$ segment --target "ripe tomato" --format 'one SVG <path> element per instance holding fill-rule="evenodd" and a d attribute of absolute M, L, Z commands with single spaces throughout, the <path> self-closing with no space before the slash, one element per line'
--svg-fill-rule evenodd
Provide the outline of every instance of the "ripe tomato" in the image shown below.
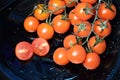
<path fill-rule="evenodd" d="M 76 5 L 76 1 L 74 0 L 64 0 L 66 4 L 67 5 L 69 5 L 66 7 L 72 7 Z"/>
<path fill-rule="evenodd" d="M 87 3 L 80 3 L 75 7 L 75 11 L 76 17 L 77 15 L 79 19 L 82 20 L 87 20 L 91 18 L 92 16 L 93 10 L 91 10 L 92 6 L 91 4 Z"/>
<path fill-rule="evenodd" d="M 87 21 L 80 21 L 79 24 L 75 25 L 74 26 L 73 30 L 76 35 L 80 37 L 87 37 L 89 34 L 91 30 L 91 26 L 92 27 L 90 23 Z"/>
<path fill-rule="evenodd" d="M 79 0 L 82 2 L 91 3 L 89 4 L 94 4 L 98 1 L 96 0 Z"/>
<path fill-rule="evenodd" d="M 48 5 L 48 9 L 54 12 L 53 13 L 53 14 L 57 14 L 55 15 L 62 13 L 64 10 L 65 9 L 61 7 L 65 6 L 65 4 L 64 0 L 49 0 Z"/>
<path fill-rule="evenodd" d="M 37 38 L 33 40 L 32 44 L 33 50 L 34 48 L 34 53 L 39 56 L 43 56 L 47 55 L 50 49 L 50 45 L 49 44 L 45 39 L 41 38 Z"/>
<path fill-rule="evenodd" d="M 112 28 L 110 23 L 108 22 L 110 21 L 101 20 L 97 20 L 96 22 L 95 20 L 94 27 L 94 32 L 98 35 L 100 36 L 98 37 L 104 37 L 108 36 L 111 32 Z"/>
<path fill-rule="evenodd" d="M 35 17 L 31 16 L 27 17 L 24 21 L 24 27 L 26 31 L 31 32 L 35 32 L 36 31 L 39 24 L 39 22 Z"/>
<path fill-rule="evenodd" d="M 112 20 L 116 15 L 116 7 L 112 4 L 109 5 L 109 4 L 106 5 L 105 3 L 101 3 L 99 8 L 98 11 L 98 17 L 105 20 Z"/>
<path fill-rule="evenodd" d="M 88 43 L 88 47 L 93 50 L 93 52 L 100 54 L 102 54 L 106 49 L 106 42 L 107 41 L 98 39 L 94 36 L 93 36 L 89 39 Z"/>
<path fill-rule="evenodd" d="M 48 18 L 49 17 L 49 13 L 47 9 L 48 8 L 44 8 L 44 4 L 39 4 L 35 10 L 34 11 L 34 16 L 39 20 L 44 20 Z"/>
<path fill-rule="evenodd" d="M 54 53 L 53 55 L 53 59 L 56 64 L 61 65 L 65 65 L 69 63 L 69 61 L 67 57 L 67 50 L 65 48 L 61 47 L 59 48 L 57 48 Z"/>
<path fill-rule="evenodd" d="M 69 49 L 68 49 L 67 53 L 67 57 L 69 60 L 71 62 L 75 64 L 79 64 L 83 62 L 85 60 L 86 56 L 86 52 L 84 48 L 80 45 L 77 44 L 75 45 Z"/>
<path fill-rule="evenodd" d="M 16 46 L 15 49 L 15 53 L 16 57 L 20 60 L 29 60 L 33 55 L 33 49 L 30 43 L 25 41 L 21 41 L 23 42 L 19 42 Z"/>
<path fill-rule="evenodd" d="M 38 36 L 43 38 L 47 40 L 52 38 L 54 34 L 54 30 L 52 26 L 50 24 L 46 23 L 42 23 L 38 26 L 37 31 Z"/>
<path fill-rule="evenodd" d="M 66 16 L 64 15 L 58 15 L 54 17 L 52 23 L 53 27 L 55 31 L 56 32 L 62 34 L 68 31 L 70 27 L 70 21 L 68 21 Z"/>
<path fill-rule="evenodd" d="M 71 24 L 74 25 L 80 22 L 80 21 L 76 15 L 74 11 L 76 10 L 74 9 L 72 9 L 69 13 L 68 17 L 69 17 Z"/>
<path fill-rule="evenodd" d="M 76 44 L 77 44 L 76 36 L 71 34 L 71 35 L 66 36 L 63 41 L 63 44 L 65 48 L 69 48 L 75 45 Z"/>
<path fill-rule="evenodd" d="M 100 58 L 98 54 L 96 53 L 87 53 L 87 55 L 85 61 L 84 60 L 83 65 L 86 69 L 90 70 L 93 70 L 97 68 L 100 64 Z"/>

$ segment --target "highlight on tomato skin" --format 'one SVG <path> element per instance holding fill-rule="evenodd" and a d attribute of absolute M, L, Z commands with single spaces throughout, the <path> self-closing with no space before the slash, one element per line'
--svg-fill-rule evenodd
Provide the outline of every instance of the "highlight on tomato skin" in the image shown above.
<path fill-rule="evenodd" d="M 88 70 L 93 70 L 99 67 L 100 63 L 100 58 L 98 54 L 93 52 L 91 53 L 87 53 L 85 61 L 83 62 L 83 66 Z"/>
<path fill-rule="evenodd" d="M 15 54 L 18 59 L 21 60 L 26 61 L 24 60 L 29 60 L 33 55 L 33 49 L 30 43 L 25 41 L 22 41 L 18 43 L 15 48 Z"/>
<path fill-rule="evenodd" d="M 56 49 L 53 54 L 53 60 L 56 64 L 61 65 L 66 65 L 70 62 L 69 61 L 67 57 L 67 51 L 64 47 L 60 47 Z"/>
<path fill-rule="evenodd" d="M 25 18 L 24 23 L 24 29 L 28 32 L 35 32 L 36 31 L 39 24 L 39 22 L 36 18 L 32 16 L 29 16 Z"/>
<path fill-rule="evenodd" d="M 32 43 L 33 50 L 35 54 L 39 56 L 43 56 L 47 55 L 50 49 L 50 45 L 49 45 L 48 41 L 43 38 L 35 38 Z"/>

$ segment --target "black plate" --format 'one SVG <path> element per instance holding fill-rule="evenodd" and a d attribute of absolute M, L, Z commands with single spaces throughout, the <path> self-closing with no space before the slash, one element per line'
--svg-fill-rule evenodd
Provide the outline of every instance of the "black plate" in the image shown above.
<path fill-rule="evenodd" d="M 63 38 L 67 35 L 60 35 L 56 34 L 53 39 L 48 42 L 51 44 L 51 49 L 48 55 L 44 57 L 39 57 L 35 55 L 33 57 L 31 61 L 27 61 L 23 62 L 17 59 L 14 53 L 14 49 L 17 43 L 21 41 L 27 41 L 31 42 L 33 39 L 37 37 L 36 33 L 31 33 L 33 34 L 26 32 L 23 28 L 23 22 L 26 16 L 30 14 L 35 4 L 36 5 L 38 3 L 44 3 L 44 0 L 0 0 L 1 3 L 0 8 L 0 51 L 1 49 L 0 56 L 0 71 L 2 74 L 1 76 L 5 75 L 3 80 L 9 80 L 7 79 L 14 80 L 65 80 L 63 79 L 68 80 L 113 80 L 117 74 L 118 79 L 117 71 L 119 71 L 120 63 L 120 40 L 120 19 L 119 15 L 120 13 L 120 9 L 119 5 L 120 1 L 118 0 L 113 0 L 113 4 L 115 4 L 117 8 L 117 14 L 116 18 L 112 21 L 111 20 L 112 28 L 112 32 L 110 36 L 106 38 L 108 48 L 107 46 L 107 48 L 106 52 L 100 56 L 101 58 L 101 63 L 99 67 L 95 70 L 91 71 L 87 70 L 81 65 L 75 65 L 71 64 L 71 63 L 63 67 L 55 64 L 52 59 L 52 54 L 55 49 L 60 46 L 61 46 Z M 114 80 L 118 80 L 117 78 Z"/>

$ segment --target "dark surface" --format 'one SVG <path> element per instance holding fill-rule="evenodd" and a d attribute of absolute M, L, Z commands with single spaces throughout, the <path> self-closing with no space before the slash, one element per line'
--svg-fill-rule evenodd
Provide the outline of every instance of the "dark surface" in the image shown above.
<path fill-rule="evenodd" d="M 36 5 L 38 3 L 43 3 L 44 0 L 19 0 L 15 1 L 15 0 L 11 4 L 7 5 L 2 8 L 0 8 L 0 33 L 1 38 L 0 39 L 0 51 L 1 49 L 0 56 L 0 74 L 1 80 L 9 80 L 7 79 L 16 80 L 65 80 L 63 79 L 70 80 L 118 80 L 120 77 L 119 78 L 120 71 L 119 73 L 120 63 L 120 25 L 120 16 L 119 18 L 120 10 L 120 1 L 118 0 L 113 1 L 113 3 L 117 6 L 117 10 L 118 12 L 116 18 L 112 21 L 111 22 L 113 30 L 110 36 L 106 38 L 108 48 L 104 54 L 100 56 L 101 58 L 101 62 L 100 67 L 95 70 L 91 71 L 87 70 L 81 65 L 75 65 L 71 64 L 71 63 L 63 67 L 55 64 L 52 59 L 52 54 L 55 49 L 60 46 L 61 46 L 63 38 L 68 34 L 69 34 L 69 32 L 64 35 L 60 35 L 56 34 L 52 40 L 48 40 L 51 45 L 51 49 L 48 55 L 44 57 L 39 57 L 35 55 L 33 57 L 30 61 L 27 61 L 23 62 L 17 59 L 14 53 L 14 49 L 16 44 L 21 41 L 27 41 L 31 42 L 35 37 L 37 37 L 36 33 L 31 33 L 33 34 L 26 32 L 23 28 L 23 22 L 26 16 L 31 13 L 32 10 L 35 4 Z"/>

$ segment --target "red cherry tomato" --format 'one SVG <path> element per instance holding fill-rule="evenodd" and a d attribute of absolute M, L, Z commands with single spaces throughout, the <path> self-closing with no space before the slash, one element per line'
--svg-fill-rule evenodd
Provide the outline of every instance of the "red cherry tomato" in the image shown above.
<path fill-rule="evenodd" d="M 39 56 L 43 56 L 47 55 L 50 49 L 49 43 L 44 39 L 42 38 L 37 38 L 33 40 L 32 45 L 34 50 L 35 51 L 33 52 Z"/>
<path fill-rule="evenodd" d="M 70 21 L 69 21 L 65 18 L 68 18 L 64 15 L 58 15 L 54 17 L 52 23 L 53 27 L 55 31 L 56 32 L 62 34 L 66 33 L 69 29 L 70 27 Z"/>
<path fill-rule="evenodd" d="M 29 60 L 33 55 L 33 49 L 30 43 L 25 41 L 21 41 L 23 42 L 20 42 L 16 45 L 15 52 L 16 57 L 21 60 Z"/>
<path fill-rule="evenodd" d="M 113 5 L 110 4 L 109 6 L 104 3 L 100 4 L 100 6 L 98 10 L 98 17 L 105 20 L 110 20 L 114 19 L 114 18 L 116 15 L 116 7 L 112 4 Z"/>
<path fill-rule="evenodd" d="M 93 14 L 92 15 L 93 11 L 92 9 L 91 11 L 92 5 L 88 3 L 79 3 L 75 8 L 75 13 L 77 17 L 81 20 L 87 20 L 91 18 Z"/>
<path fill-rule="evenodd" d="M 68 49 L 67 53 L 67 57 L 69 60 L 71 62 L 75 64 L 78 64 L 83 63 L 84 59 L 85 61 L 86 56 L 86 52 L 84 48 L 80 45 L 77 44 L 75 45 L 69 49 Z"/>
<path fill-rule="evenodd" d="M 39 22 L 35 17 L 31 16 L 27 17 L 24 21 L 24 27 L 26 31 L 31 32 L 35 32 L 36 31 L 39 24 Z"/>
<path fill-rule="evenodd" d="M 64 8 L 60 8 L 66 5 L 65 4 L 64 0 L 49 0 L 48 5 L 48 9 L 54 12 L 52 13 L 56 15 L 62 13 L 64 10 Z"/>
<path fill-rule="evenodd" d="M 54 53 L 53 55 L 53 59 L 56 64 L 61 65 L 65 65 L 69 63 L 69 61 L 67 57 L 67 50 L 65 48 L 61 47 L 59 48 L 57 48 Z"/>
<path fill-rule="evenodd" d="M 87 55 L 85 61 L 83 63 L 84 67 L 89 70 L 93 70 L 97 68 L 100 64 L 100 58 L 98 54 L 96 53 L 87 53 Z"/>
<path fill-rule="evenodd" d="M 42 23 L 38 26 L 37 31 L 38 36 L 43 38 L 47 40 L 51 39 L 53 37 L 54 33 L 54 29 L 53 28 L 50 24 L 46 23 Z"/>

